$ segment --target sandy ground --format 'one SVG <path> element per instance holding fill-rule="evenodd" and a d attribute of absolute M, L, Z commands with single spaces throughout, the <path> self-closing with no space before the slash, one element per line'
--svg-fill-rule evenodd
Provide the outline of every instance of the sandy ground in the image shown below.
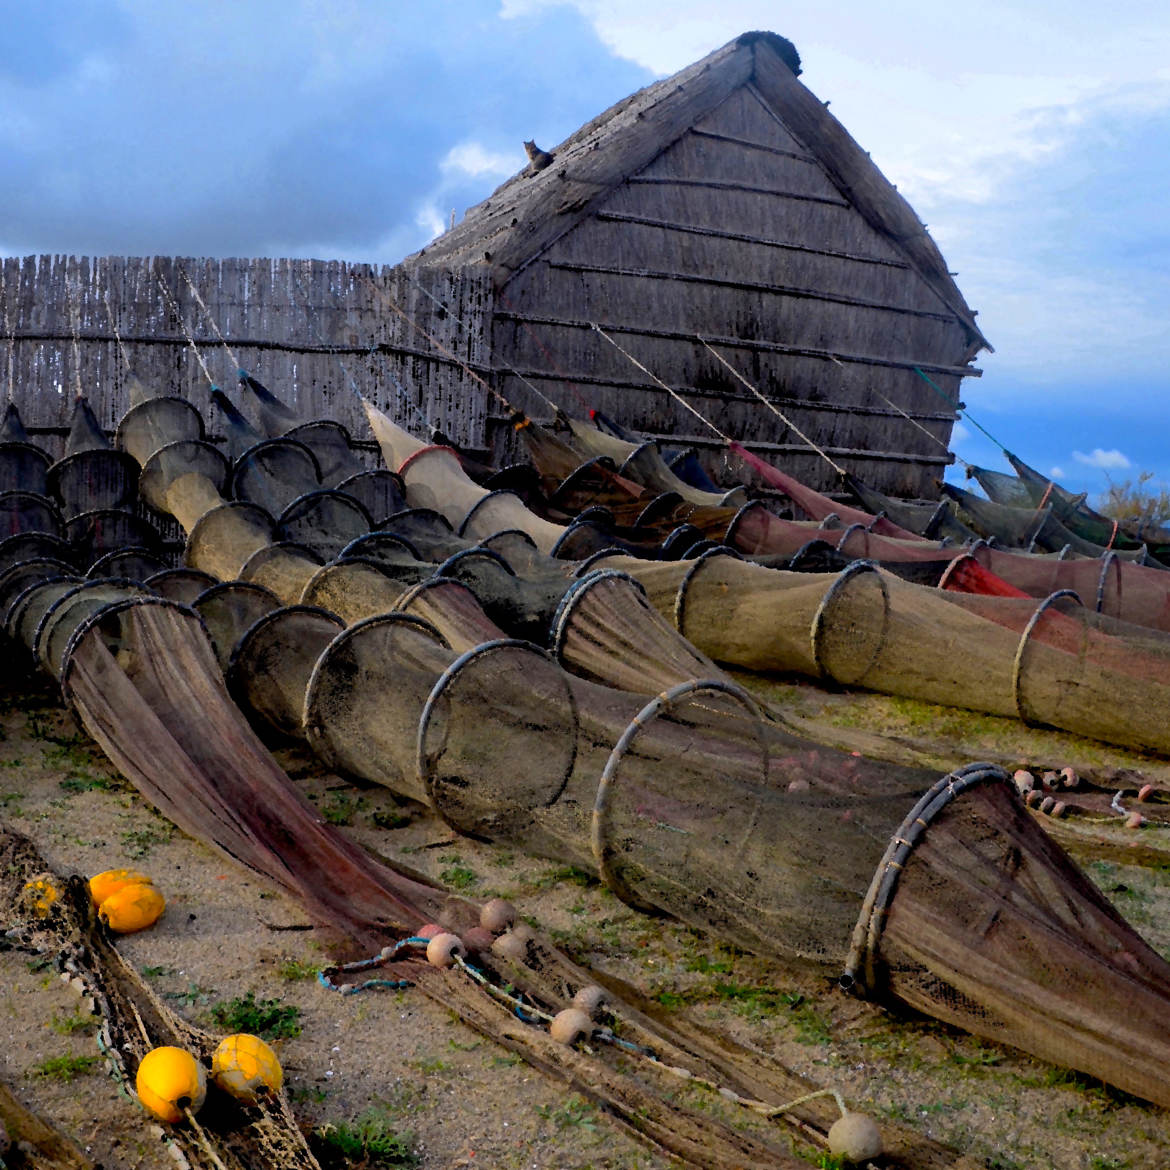
<path fill-rule="evenodd" d="M 321 989 L 313 975 L 331 956 L 298 907 L 168 824 L 120 779 L 48 690 L 11 691 L 0 706 L 0 818 L 31 837 L 59 872 L 88 874 L 127 864 L 147 871 L 169 900 L 166 914 L 154 929 L 121 939 L 118 947 L 177 1012 L 215 1031 L 214 1009 L 248 993 L 297 1009 L 300 1034 L 277 1042 L 295 1112 L 307 1132 L 372 1116 L 396 1130 L 421 1167 L 568 1168 L 665 1168 L 671 1161 L 635 1143 L 594 1109 L 409 989 L 341 997 Z M 1132 1098 L 922 1019 L 899 1017 L 839 994 L 824 975 L 780 969 L 685 928 L 640 917 L 583 874 L 461 839 L 420 810 L 399 806 L 386 791 L 352 786 L 295 750 L 279 758 L 327 818 L 372 847 L 474 897 L 506 896 L 578 961 L 624 978 L 643 991 L 647 1008 L 695 1021 L 771 1051 L 797 1072 L 839 1089 L 853 1106 L 912 1126 L 999 1169 L 1059 1167 L 1063 1170 L 1163 1170 L 1170 1162 L 1170 1115 Z M 106 1071 L 76 996 L 36 955 L 2 950 L 4 1042 L 0 1078 L 24 1101 L 105 1168 L 174 1169 L 174 1161 Z M 1008 763 L 1075 763 L 1087 773 L 1126 769 L 1158 783 L 1170 783 L 1166 765 L 1055 734 L 1023 732 L 1015 724 L 872 697 L 830 696 L 809 687 L 762 687 L 769 695 L 846 740 L 882 733 L 887 752 L 940 760 L 994 757 Z M 1078 848 L 1090 872 L 1162 953 L 1170 955 L 1170 830 L 1107 834 L 1095 827 Z M 736 1108 L 712 1099 L 712 1113 Z"/>

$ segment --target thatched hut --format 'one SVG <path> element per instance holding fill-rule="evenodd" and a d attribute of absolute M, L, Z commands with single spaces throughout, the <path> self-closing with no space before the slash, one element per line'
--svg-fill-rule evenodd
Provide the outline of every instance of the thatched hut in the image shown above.
<path fill-rule="evenodd" d="M 820 101 L 798 81 L 799 59 L 791 43 L 773 33 L 746 33 L 702 60 L 611 107 L 469 211 L 462 222 L 403 263 L 421 284 L 434 287 L 455 270 L 478 270 L 490 278 L 492 300 L 483 320 L 498 388 L 507 399 L 538 417 L 549 415 L 547 398 L 575 414 L 598 408 L 634 429 L 695 443 L 714 461 L 722 441 L 592 327 L 600 324 L 624 349 L 722 431 L 817 487 L 833 488 L 837 473 L 794 432 L 802 431 L 839 464 L 890 495 L 932 497 L 945 465 L 959 385 L 977 351 L 989 347 L 936 247 L 912 209 Z M 774 402 L 784 419 L 771 411 L 697 340 L 704 337 L 739 373 Z M 499 453 L 507 441 L 503 418 L 488 416 L 486 442 Z"/>
<path fill-rule="evenodd" d="M 985 340 L 923 224 L 824 106 L 797 79 L 799 60 L 790 43 L 772 33 L 748 33 L 680 72 L 621 101 L 553 149 L 549 165 L 526 167 L 426 248 L 393 267 L 299 260 L 27 257 L 0 260 L 0 300 L 8 352 L 3 375 L 32 432 L 60 454 L 75 392 L 84 391 L 107 431 L 128 407 L 126 367 L 207 409 L 214 440 L 220 427 L 207 382 L 233 385 L 237 363 L 260 378 L 302 417 L 333 417 L 361 436 L 365 417 L 353 387 L 418 435 L 436 428 L 464 446 L 506 461 L 515 454 L 505 401 L 546 420 L 555 404 L 576 415 L 597 408 L 636 430 L 690 441 L 716 466 L 723 442 L 678 401 L 688 403 L 718 428 L 816 487 L 834 489 L 838 473 L 795 432 L 817 443 L 831 460 L 889 495 L 932 498 L 944 467 L 960 382 Z M 784 416 L 771 411 L 701 343 L 701 336 Z M 599 325 L 649 371 L 639 369 L 592 326 Z"/>

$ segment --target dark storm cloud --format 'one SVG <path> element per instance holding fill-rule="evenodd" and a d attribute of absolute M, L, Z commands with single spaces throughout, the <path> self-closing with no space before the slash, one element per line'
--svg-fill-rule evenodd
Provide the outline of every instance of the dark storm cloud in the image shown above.
<path fill-rule="evenodd" d="M 401 255 L 374 255 L 389 240 L 403 252 L 423 244 L 430 234 L 416 222 L 433 192 L 458 209 L 487 195 L 503 176 L 441 176 L 440 163 L 454 146 L 471 141 L 523 164 L 522 138 L 554 143 L 609 104 L 650 80 L 644 69 L 614 59 L 576 12 L 558 9 L 530 18 L 500 20 L 487 5 L 469 0 L 439 5 L 363 3 L 148 4 L 129 0 L 117 6 L 69 2 L 8 7 L 4 67 L 0 72 L 0 173 L 6 205 L 0 247 L 10 252 L 224 255 L 323 252 L 395 261 Z"/>

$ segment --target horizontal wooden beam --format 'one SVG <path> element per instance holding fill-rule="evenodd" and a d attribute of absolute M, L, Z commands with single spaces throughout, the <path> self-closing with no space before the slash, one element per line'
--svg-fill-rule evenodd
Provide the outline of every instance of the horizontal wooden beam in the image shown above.
<path fill-rule="evenodd" d="M 765 395 L 767 401 L 781 407 L 828 413 L 854 414 L 884 418 L 909 418 L 924 423 L 936 422 L 952 424 L 958 421 L 958 415 L 944 412 L 905 412 L 889 408 L 829 401 Z M 518 379 L 586 385 L 617 389 L 626 389 L 658 395 L 668 395 L 672 392 L 652 383 L 619 379 L 585 373 L 539 370 L 530 368 L 502 367 L 496 370 L 497 376 L 512 376 Z M 748 393 L 676 385 L 670 389 L 683 397 L 712 399 L 722 402 L 759 403 L 759 398 Z"/>
<path fill-rule="evenodd" d="M 951 323 L 958 320 L 953 314 L 927 310 L 912 309 L 854 297 L 801 287 L 669 271 L 645 269 L 632 269 L 595 264 L 576 263 L 565 261 L 545 261 L 550 268 L 635 278 L 699 284 L 748 291 L 755 291 L 857 307 Z"/>
<path fill-rule="evenodd" d="M 913 359 L 901 360 L 835 352 L 740 338 L 708 336 L 705 340 L 714 346 L 743 349 L 759 352 L 772 352 L 835 362 L 910 370 L 919 369 L 925 372 L 962 377 L 980 377 L 983 371 L 974 367 L 945 365 Z M 698 334 L 610 323 L 597 322 L 599 326 L 608 332 L 700 344 Z M 512 311 L 497 311 L 494 315 L 495 320 L 513 320 L 526 324 L 537 324 L 574 329 L 594 330 L 594 322 L 549 317 Z"/>
<path fill-rule="evenodd" d="M 816 203 L 848 209 L 851 205 L 845 200 L 833 197 L 809 194 L 726 181 L 693 179 L 665 176 L 632 175 L 625 181 L 632 185 L 682 186 L 774 196 L 779 198 Z"/>
<path fill-rule="evenodd" d="M 858 263 L 879 265 L 908 271 L 912 265 L 902 259 L 851 253 L 840 250 L 813 247 L 808 245 L 696 225 L 685 224 L 622 212 L 599 210 L 593 217 L 600 221 L 620 222 L 653 227 L 672 231 L 746 243 L 753 245 L 847 260 Z"/>
<path fill-rule="evenodd" d="M 955 456 L 948 451 L 944 454 L 932 455 L 868 450 L 830 446 L 825 446 L 820 449 L 830 455 L 846 458 L 876 461 L 946 466 L 955 462 Z M 722 439 L 700 436 L 644 432 L 646 438 L 661 441 L 671 445 L 700 447 L 718 449 L 727 446 Z M 741 445 L 750 450 L 760 452 L 813 455 L 818 453 L 806 444 L 792 444 L 741 440 Z"/>
<path fill-rule="evenodd" d="M 381 342 L 370 345 L 336 345 L 236 337 L 214 338 L 204 336 L 192 338 L 196 347 L 210 349 L 222 348 L 225 343 L 234 348 L 278 351 L 296 354 L 355 355 L 391 354 L 416 358 L 444 365 L 470 368 L 485 376 L 493 372 L 491 368 L 461 359 L 449 358 L 434 350 L 425 350 L 399 344 Z M 124 345 L 165 346 L 186 348 L 191 344 L 186 337 L 159 334 L 141 335 L 121 334 L 120 341 Z M 11 340 L 41 343 L 74 341 L 74 333 L 64 330 L 45 330 L 41 331 L 20 331 L 10 335 Z M 112 333 L 88 330 L 76 334 L 77 342 L 94 342 L 117 343 L 119 339 Z"/>
<path fill-rule="evenodd" d="M 789 158 L 817 166 L 817 160 L 809 154 L 792 151 L 736 136 L 693 128 L 688 132 L 693 136 L 711 140 L 725 142 L 747 148 Z"/>

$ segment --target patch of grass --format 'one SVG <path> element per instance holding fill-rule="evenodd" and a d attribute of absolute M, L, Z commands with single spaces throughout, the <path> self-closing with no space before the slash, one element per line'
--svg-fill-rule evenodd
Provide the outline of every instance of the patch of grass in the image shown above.
<path fill-rule="evenodd" d="M 120 786 L 108 777 L 93 775 L 89 773 L 79 771 L 59 781 L 59 785 L 63 790 L 73 793 L 96 790 L 109 791 Z"/>
<path fill-rule="evenodd" d="M 274 999 L 257 1000 L 250 990 L 246 995 L 214 1004 L 210 1010 L 213 1020 L 222 1028 L 229 1032 L 246 1032 L 258 1035 L 265 1039 L 290 1038 L 300 1034 L 301 1028 L 299 1021 L 300 1008 L 290 1005 L 283 1005 Z"/>
<path fill-rule="evenodd" d="M 452 856 L 446 856 L 439 860 L 449 863 L 440 873 L 441 880 L 453 889 L 464 890 L 478 884 L 479 879 L 474 870 L 462 863 L 460 858 Z"/>
<path fill-rule="evenodd" d="M 80 1032 L 86 1033 L 96 1030 L 97 1024 L 96 1018 L 91 1015 L 85 1015 L 75 1010 L 72 1015 L 66 1016 L 54 1014 L 50 1026 L 55 1032 L 64 1035 L 68 1035 Z"/>
<path fill-rule="evenodd" d="M 729 960 L 714 960 L 703 954 L 698 954 L 687 960 L 684 965 L 686 971 L 707 974 L 729 974 L 734 967 Z"/>
<path fill-rule="evenodd" d="M 78 1077 L 90 1073 L 99 1060 L 98 1056 L 61 1056 L 48 1059 L 33 1067 L 32 1073 L 37 1076 L 69 1083 Z"/>
<path fill-rule="evenodd" d="M 852 1164 L 847 1161 L 843 1155 L 835 1155 L 828 1152 L 821 1152 L 818 1156 L 817 1161 L 814 1163 L 818 1170 L 845 1170 Z"/>
<path fill-rule="evenodd" d="M 558 1131 L 569 1129 L 579 1129 L 591 1132 L 597 1132 L 597 1111 L 595 1106 L 575 1094 L 559 1105 L 536 1106 L 536 1112 L 539 1117 L 552 1123 Z"/>
<path fill-rule="evenodd" d="M 452 1067 L 449 1062 L 437 1057 L 408 1061 L 408 1066 L 427 1076 L 446 1074 L 452 1071 Z"/>
<path fill-rule="evenodd" d="M 413 1135 L 399 1134 L 394 1128 L 389 1117 L 381 1110 L 369 1110 L 353 1121 L 322 1125 L 310 1134 L 310 1143 L 314 1153 L 325 1170 L 340 1170 L 344 1167 L 417 1167 L 421 1162 L 415 1151 Z"/>
<path fill-rule="evenodd" d="M 317 965 L 303 962 L 295 959 L 285 959 L 277 966 L 277 973 L 283 979 L 290 982 L 316 978 L 319 969 Z"/>
<path fill-rule="evenodd" d="M 165 997 L 176 1001 L 186 1006 L 191 1007 L 209 1002 L 213 990 L 201 986 L 194 982 L 189 982 L 187 988 L 180 992 L 164 992 Z M 241 1031 L 247 1029 L 235 1029 Z"/>
<path fill-rule="evenodd" d="M 376 810 L 370 814 L 369 821 L 375 827 L 386 830 L 393 830 L 405 827 L 412 823 L 413 819 L 410 815 L 399 810 L 391 809 L 387 810 Z"/>
<path fill-rule="evenodd" d="M 321 1086 L 313 1085 L 297 1085 L 288 1090 L 290 1099 L 295 1103 L 302 1103 L 306 1102 L 321 1103 L 327 1098 L 327 1090 Z"/>
<path fill-rule="evenodd" d="M 172 976 L 177 972 L 175 967 L 164 965 L 158 966 L 145 966 L 140 969 L 140 974 L 147 978 L 156 978 Z"/>
<path fill-rule="evenodd" d="M 794 1011 L 801 1011 L 806 1009 L 803 996 L 786 996 L 775 988 L 747 986 L 735 983 L 715 982 L 713 989 L 715 997 L 730 1004 L 737 1013 L 751 1019 L 757 1019 L 776 1014 L 784 1004 Z"/>
<path fill-rule="evenodd" d="M 155 847 L 169 841 L 174 835 L 174 827 L 161 822 L 159 826 L 149 826 L 145 828 L 125 830 L 121 835 L 123 850 L 128 858 L 138 860 L 148 856 Z"/>
<path fill-rule="evenodd" d="M 559 866 L 536 878 L 530 883 L 533 889 L 538 890 L 571 883 L 585 887 L 596 885 L 597 879 L 585 871 L 574 866 Z"/>
<path fill-rule="evenodd" d="M 961 1068 L 970 1069 L 984 1067 L 992 1067 L 1000 1064 L 1003 1059 L 1004 1053 L 995 1049 L 976 1045 L 973 1050 L 967 1051 L 954 1050 L 949 1053 L 948 1058 L 949 1062 Z"/>
<path fill-rule="evenodd" d="M 332 794 L 329 798 L 321 807 L 321 813 L 323 818 L 327 823 L 338 826 L 343 826 L 352 824 L 354 817 L 364 802 L 361 797 L 346 793 L 339 792 Z"/>

